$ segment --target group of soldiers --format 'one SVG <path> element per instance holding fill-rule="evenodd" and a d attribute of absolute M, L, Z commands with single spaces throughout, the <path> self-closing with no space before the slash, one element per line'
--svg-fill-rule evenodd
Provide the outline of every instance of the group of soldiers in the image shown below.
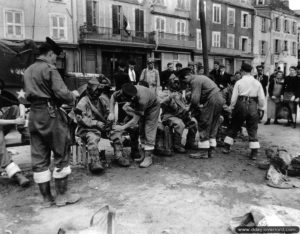
<path fill-rule="evenodd" d="M 131 150 L 130 157 L 142 168 L 146 168 L 152 165 L 153 154 L 164 155 L 171 155 L 173 151 L 179 153 L 185 153 L 189 150 L 196 150 L 195 154 L 190 154 L 190 158 L 209 158 L 213 156 L 217 143 L 216 139 L 224 111 L 231 117 L 226 138 L 224 153 L 229 153 L 231 147 L 238 132 L 245 121 L 248 132 L 252 159 L 256 157 L 260 146 L 257 137 L 257 130 L 260 110 L 263 110 L 265 97 L 261 84 L 251 74 L 252 67 L 246 63 L 242 65 L 239 79 L 233 85 L 221 90 L 218 84 L 210 78 L 204 75 L 197 75 L 191 67 L 179 68 L 168 77 L 168 82 L 163 85 L 168 89 L 166 97 L 159 97 L 157 73 L 153 66 L 153 60 L 149 60 L 147 68 L 143 70 L 138 84 L 134 83 L 137 77 L 132 71 L 128 71 L 129 77 L 128 82 L 124 81 L 125 70 L 116 77 L 121 80 L 113 94 L 110 94 L 110 80 L 103 76 L 89 80 L 84 94 L 79 95 L 78 91 L 69 91 L 55 67 L 56 58 L 62 51 L 60 47 L 48 37 L 39 49 L 40 54 L 35 63 L 28 67 L 24 75 L 25 88 L 27 99 L 30 103 L 29 127 L 34 181 L 38 184 L 43 200 L 43 206 L 48 207 L 55 203 L 58 207 L 74 203 L 80 199 L 80 195 L 70 193 L 67 188 L 68 177 L 71 173 L 69 162 L 70 150 L 72 142 L 69 126 L 72 120 L 77 124 L 76 135 L 81 138 L 87 146 L 91 161 L 89 166 L 92 173 L 97 173 L 104 170 L 106 162 L 105 156 L 100 154 L 102 145 L 99 143 L 103 137 L 109 139 L 114 149 L 114 159 L 121 166 L 128 167 L 131 161 L 123 149 L 124 145 L 124 134 L 129 134 Z M 54 200 L 50 187 L 51 177 L 54 177 L 56 196 Z M 63 103 L 73 106 L 72 114 L 67 114 L 62 107 Z M 54 164 L 54 171 L 50 171 L 51 152 L 53 152 Z M 183 131 L 187 129 L 186 145 L 182 145 Z M 225 99 L 229 92 L 232 97 L 230 101 Z M 165 145 L 169 139 L 170 149 Z M 198 132 L 199 142 L 195 141 Z M 118 103 L 118 114 L 116 110 L 116 103 Z"/>

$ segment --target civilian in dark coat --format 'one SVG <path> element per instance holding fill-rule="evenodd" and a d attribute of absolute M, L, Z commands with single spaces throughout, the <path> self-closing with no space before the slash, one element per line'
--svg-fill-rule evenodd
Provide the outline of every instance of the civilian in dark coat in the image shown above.
<path fill-rule="evenodd" d="M 214 81 L 216 81 L 214 80 L 219 79 L 220 73 L 220 65 L 218 61 L 215 61 L 214 64 L 214 68 L 211 72 L 210 70 L 209 77 Z"/>
<path fill-rule="evenodd" d="M 163 90 L 167 88 L 169 80 L 169 76 L 170 78 L 171 74 L 175 74 L 174 73 L 173 63 L 169 63 L 167 64 L 167 68 L 166 70 L 162 71 L 160 76 L 162 89 Z"/>
<path fill-rule="evenodd" d="M 118 69 L 118 71 L 113 75 L 114 83 L 115 81 L 116 91 L 121 89 L 122 85 L 126 83 L 131 83 L 130 77 L 129 77 L 128 73 L 125 72 L 125 69 L 126 67 L 124 63 L 120 63 Z M 127 114 L 126 113 L 123 109 L 124 103 L 119 103 L 118 106 L 118 122 L 121 123 L 123 122 Z"/>
<path fill-rule="evenodd" d="M 128 63 L 128 69 L 125 70 L 125 72 L 129 75 L 130 81 L 131 81 L 133 85 L 137 85 L 138 84 L 140 75 L 135 68 L 136 64 L 135 61 L 131 60 Z"/>
<path fill-rule="evenodd" d="M 257 71 L 257 75 L 254 76 L 262 85 L 264 92 L 265 96 L 267 96 L 267 92 L 268 80 L 268 76 L 264 74 L 263 73 L 263 66 L 259 65 L 256 67 Z"/>
<path fill-rule="evenodd" d="M 225 67 L 224 65 L 220 65 L 220 71 L 219 75 L 215 77 L 215 80 L 214 80 L 218 87 L 222 90 L 227 87 L 230 82 L 230 79 L 232 75 L 228 73 L 225 71 Z"/>

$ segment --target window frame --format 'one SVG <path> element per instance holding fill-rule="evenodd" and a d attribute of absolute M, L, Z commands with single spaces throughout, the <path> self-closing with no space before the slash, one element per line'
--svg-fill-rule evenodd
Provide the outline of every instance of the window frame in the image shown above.
<path fill-rule="evenodd" d="M 267 32 L 267 18 L 263 17 L 261 17 L 261 32 L 265 32 L 263 33 Z"/>
<path fill-rule="evenodd" d="M 166 6 L 166 4 L 165 0 L 156 0 L 155 3 L 155 5 L 160 6 Z M 156 1 L 161 1 L 159 3 Z M 162 3 L 161 4 L 161 2 L 162 2 Z"/>
<path fill-rule="evenodd" d="M 222 16 L 221 11 L 222 9 L 221 4 L 217 4 L 213 3 L 213 8 L 212 6 L 213 11 L 212 18 L 212 22 L 216 24 L 221 24 L 221 20 L 222 22 L 221 18 Z M 214 7 L 219 8 L 219 22 L 218 22 L 214 20 L 215 18 L 215 13 L 214 8 L 216 8 Z"/>
<path fill-rule="evenodd" d="M 252 21 L 251 17 L 251 14 L 249 12 L 245 11 L 241 11 L 241 28 L 247 29 L 251 28 L 251 19 Z M 244 17 L 242 16 L 247 15 L 247 22 L 245 27 L 244 25 Z"/>
<path fill-rule="evenodd" d="M 240 38 L 241 42 L 241 46 L 240 50 L 243 52 L 247 53 L 251 52 L 248 50 L 250 50 L 249 46 L 249 42 L 250 38 L 246 36 L 241 36 Z M 243 39 L 246 39 L 247 41 L 246 49 L 244 51 L 243 48 Z"/>
<path fill-rule="evenodd" d="M 236 19 L 235 20 L 236 16 L 235 12 L 236 14 L 236 12 L 234 8 L 228 7 L 227 10 L 227 26 L 231 26 L 235 27 L 235 23 Z M 234 12 L 233 23 L 234 24 L 229 24 L 230 16 L 229 18 L 229 13 L 230 11 Z"/>
<path fill-rule="evenodd" d="M 65 14 L 57 13 L 49 13 L 49 24 L 50 36 L 53 40 L 60 41 L 67 41 L 68 39 L 68 23 L 67 19 L 68 20 L 66 15 Z M 64 18 L 64 28 L 63 26 L 64 30 L 65 38 L 63 39 L 59 38 L 55 38 L 53 35 L 53 31 L 52 18 L 53 16 L 60 17 Z M 58 33 L 59 35 L 59 31 L 62 29 L 59 25 L 59 19 L 58 21 L 58 26 L 56 28 L 58 29 Z"/>
<path fill-rule="evenodd" d="M 227 43 L 226 47 L 229 49 L 235 49 L 235 34 L 232 34 L 228 33 L 227 36 Z M 233 41 L 232 47 L 229 46 L 229 40 L 230 36 L 232 39 L 232 43 Z"/>
<path fill-rule="evenodd" d="M 265 4 L 265 0 L 256 0 L 256 5 L 264 5 Z M 262 1 L 262 3 L 261 4 L 258 2 Z"/>
<path fill-rule="evenodd" d="M 276 54 L 280 54 L 281 50 L 282 50 L 281 45 L 281 40 L 279 39 L 273 39 L 275 40 L 274 43 L 275 41 L 274 46 L 274 53 Z M 276 51 L 277 43 L 278 41 L 278 47 Z"/>
<path fill-rule="evenodd" d="M 202 33 L 201 29 L 197 28 L 196 31 L 196 48 L 199 50 L 203 50 L 202 41 Z M 200 37 L 199 35 L 200 33 Z"/>
<path fill-rule="evenodd" d="M 290 21 L 287 19 L 285 19 L 284 22 L 284 32 L 286 33 L 290 33 Z"/>
<path fill-rule="evenodd" d="M 24 10 L 15 8 L 4 8 L 3 11 L 4 21 L 3 19 L 4 26 L 3 31 L 4 29 L 4 37 L 8 39 L 25 39 L 25 19 Z M 19 24 L 14 22 L 12 23 L 8 23 L 7 20 L 6 14 L 7 12 L 11 12 L 13 15 L 13 22 L 15 19 L 15 15 L 16 13 L 20 13 L 21 16 L 20 17 L 21 23 Z M 15 28 L 17 26 L 21 27 L 21 35 L 18 35 L 14 32 L 16 31 Z M 9 25 L 13 26 L 13 34 L 8 34 L 8 27 Z"/>
<path fill-rule="evenodd" d="M 212 47 L 219 48 L 221 47 L 221 32 L 219 31 L 212 31 Z M 219 46 L 215 46 L 215 44 L 214 37 L 215 39 L 214 35 L 219 35 L 219 41 L 217 41 L 218 45 Z"/>
<path fill-rule="evenodd" d="M 182 20 L 176 20 L 175 23 L 176 34 L 182 36 L 186 36 L 187 34 L 187 25 L 186 21 Z M 180 30 L 181 32 L 179 34 L 177 24 L 180 23 Z M 184 24 L 184 32 L 181 31 L 182 28 L 182 24 Z"/>
<path fill-rule="evenodd" d="M 267 42 L 268 41 L 264 40 L 259 41 L 261 42 L 261 50 L 259 54 L 262 55 L 266 55 L 267 53 L 267 48 L 264 48 L 267 46 Z"/>
<path fill-rule="evenodd" d="M 182 0 L 183 2 L 184 7 L 183 8 L 178 6 L 180 5 L 177 3 L 181 0 L 177 0 L 176 9 L 181 10 L 188 11 L 190 7 L 190 0 Z"/>
<path fill-rule="evenodd" d="M 280 32 L 281 30 L 281 20 L 279 16 L 275 17 L 275 28 L 274 26 L 275 30 L 275 31 Z"/>

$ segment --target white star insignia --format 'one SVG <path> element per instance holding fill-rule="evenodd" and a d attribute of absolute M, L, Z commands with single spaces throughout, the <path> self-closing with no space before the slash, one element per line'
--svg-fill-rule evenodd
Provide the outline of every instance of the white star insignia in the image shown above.
<path fill-rule="evenodd" d="M 23 98 L 25 99 L 25 94 L 26 94 L 22 88 L 19 92 L 15 92 L 18 94 L 18 99 Z"/>

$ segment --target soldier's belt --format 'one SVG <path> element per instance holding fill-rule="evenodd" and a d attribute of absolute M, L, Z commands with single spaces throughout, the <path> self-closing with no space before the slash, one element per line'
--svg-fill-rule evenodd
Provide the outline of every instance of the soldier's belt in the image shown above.
<path fill-rule="evenodd" d="M 253 101 L 258 102 L 258 97 L 243 96 L 241 94 L 239 97 L 238 95 L 238 100 L 241 101 Z"/>

